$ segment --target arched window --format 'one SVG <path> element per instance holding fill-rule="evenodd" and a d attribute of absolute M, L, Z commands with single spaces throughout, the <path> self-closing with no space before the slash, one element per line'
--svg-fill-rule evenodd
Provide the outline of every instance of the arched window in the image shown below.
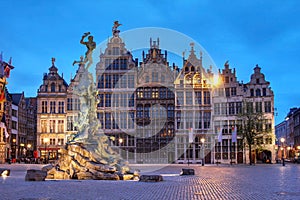
<path fill-rule="evenodd" d="M 51 83 L 51 92 L 55 92 L 55 83 Z"/>
<path fill-rule="evenodd" d="M 261 90 L 260 89 L 256 89 L 256 96 L 261 96 Z"/>

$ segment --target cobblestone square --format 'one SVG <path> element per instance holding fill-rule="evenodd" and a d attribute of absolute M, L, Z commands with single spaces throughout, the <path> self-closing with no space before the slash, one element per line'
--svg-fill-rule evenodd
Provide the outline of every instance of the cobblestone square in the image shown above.
<path fill-rule="evenodd" d="M 1 168 L 7 168 L 11 169 L 11 176 L 5 178 L 1 177 L 1 188 L 0 186 L 1 199 L 43 200 L 66 199 L 97 199 L 102 200 L 111 199 L 115 200 L 120 199 L 128 200 L 133 199 L 151 200 L 158 199 L 249 199 L 300 199 L 300 193 L 299 189 L 300 179 L 300 165 L 288 164 L 284 167 L 278 164 L 249 166 L 245 165 L 205 165 L 207 166 L 193 165 L 132 165 L 131 169 L 139 169 L 141 174 L 162 174 L 165 181 L 159 182 L 115 181 L 103 181 L 87 180 L 83 181 L 75 180 L 47 180 L 43 182 L 25 182 L 24 178 L 27 169 L 39 169 L 42 165 L 32 165 L 14 164 L 12 165 L 0 165 Z M 191 168 L 195 169 L 195 176 L 180 176 L 179 174 L 182 168 Z"/>

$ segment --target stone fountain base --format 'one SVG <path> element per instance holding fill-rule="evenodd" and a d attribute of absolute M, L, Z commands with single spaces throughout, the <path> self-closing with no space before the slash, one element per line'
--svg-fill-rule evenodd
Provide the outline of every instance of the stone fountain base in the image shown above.
<path fill-rule="evenodd" d="M 106 160 L 102 159 L 98 156 L 96 152 L 87 149 L 80 143 L 74 143 L 72 144 L 68 144 L 65 149 L 61 149 L 61 156 L 55 165 L 50 165 L 46 166 L 41 170 L 47 171 L 47 175 L 46 179 L 68 179 L 91 180 L 138 180 L 140 175 L 136 172 L 130 172 L 129 168 L 118 163 L 109 164 Z"/>

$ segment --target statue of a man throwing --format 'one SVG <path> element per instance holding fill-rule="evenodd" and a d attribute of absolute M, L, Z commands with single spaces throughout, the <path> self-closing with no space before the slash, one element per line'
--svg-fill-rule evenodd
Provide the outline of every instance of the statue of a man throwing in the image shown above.
<path fill-rule="evenodd" d="M 86 34 L 85 32 L 80 41 L 80 43 L 86 45 L 87 49 L 86 54 L 85 52 L 85 57 L 83 62 L 81 61 L 74 61 L 73 64 L 74 65 L 77 63 L 84 63 L 84 64 L 88 62 L 88 63 L 86 67 L 87 70 L 93 62 L 92 55 L 93 50 L 96 48 L 96 44 L 93 40 L 93 36 L 90 35 L 90 32 L 87 32 Z M 88 41 L 84 41 L 84 40 L 88 35 Z"/>

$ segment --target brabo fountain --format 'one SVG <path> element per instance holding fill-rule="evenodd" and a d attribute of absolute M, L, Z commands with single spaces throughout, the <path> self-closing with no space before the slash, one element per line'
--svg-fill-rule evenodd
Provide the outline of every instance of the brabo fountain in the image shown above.
<path fill-rule="evenodd" d="M 93 61 L 92 60 L 92 51 L 96 48 L 96 44 L 88 31 L 82 37 L 80 43 L 87 47 L 87 51 L 84 58 L 81 57 L 80 61 L 74 61 L 73 65 L 78 64 L 82 74 L 79 79 L 79 83 L 73 88 L 74 95 L 78 96 L 80 103 L 80 111 L 76 125 L 78 128 L 78 133 L 72 136 L 61 151 L 61 156 L 55 165 L 47 168 L 47 179 L 88 179 L 109 180 L 132 179 L 138 176 L 138 175 L 129 172 L 129 168 L 119 154 L 112 150 L 108 143 L 108 137 L 103 133 L 99 133 L 99 125 L 96 112 L 97 108 L 97 90 L 94 83 L 92 74 L 88 70 Z M 84 41 L 87 36 L 88 36 L 88 41 Z"/>

